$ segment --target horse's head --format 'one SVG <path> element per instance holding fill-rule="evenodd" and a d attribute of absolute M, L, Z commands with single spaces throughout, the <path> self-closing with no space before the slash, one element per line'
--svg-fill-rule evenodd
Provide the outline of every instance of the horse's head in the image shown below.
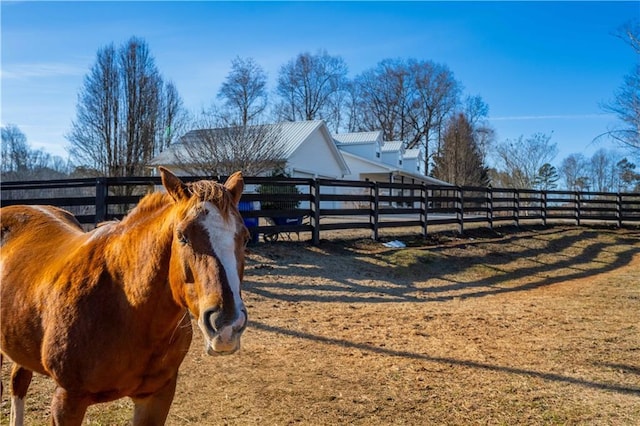
<path fill-rule="evenodd" d="M 162 183 L 174 201 L 173 237 L 170 270 L 170 282 L 174 298 L 186 307 L 196 319 L 205 339 L 207 354 L 230 354 L 239 349 L 241 335 L 247 324 L 247 312 L 241 297 L 241 285 L 244 267 L 244 251 L 249 235 L 237 207 L 243 190 L 244 183 L 240 172 L 234 173 L 223 185 L 210 181 L 202 181 L 186 184 L 168 170 L 161 168 Z"/>

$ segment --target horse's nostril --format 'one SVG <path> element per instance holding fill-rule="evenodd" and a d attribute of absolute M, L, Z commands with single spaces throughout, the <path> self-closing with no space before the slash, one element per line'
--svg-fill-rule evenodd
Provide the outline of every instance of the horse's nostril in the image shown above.
<path fill-rule="evenodd" d="M 241 312 L 241 315 L 243 315 L 243 320 L 241 324 L 237 327 L 234 327 L 234 330 L 238 332 L 241 332 L 245 330 L 243 329 L 246 329 L 248 322 L 248 314 L 246 308 L 242 308 L 240 312 Z"/>
<path fill-rule="evenodd" d="M 242 332 L 246 328 L 248 321 L 248 316 L 247 311 L 243 306 L 237 314 L 232 316 L 226 315 L 223 309 L 219 308 L 211 308 L 205 311 L 202 316 L 202 321 L 208 333 L 212 335 L 216 335 L 221 332 L 224 327 L 230 326 L 234 333 Z"/>
<path fill-rule="evenodd" d="M 218 332 L 221 327 L 220 320 L 220 315 L 221 309 L 217 308 L 213 308 L 206 310 L 203 314 L 203 321 L 208 331 L 214 334 Z"/>

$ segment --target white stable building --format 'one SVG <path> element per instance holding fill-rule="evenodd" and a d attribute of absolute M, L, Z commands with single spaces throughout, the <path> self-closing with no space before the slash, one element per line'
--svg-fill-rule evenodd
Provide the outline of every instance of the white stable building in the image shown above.
<path fill-rule="evenodd" d="M 401 141 L 384 142 L 381 131 L 362 132 L 331 134 L 324 120 L 284 122 L 271 125 L 278 126 L 279 141 L 282 145 L 280 150 L 283 154 L 282 162 L 286 163 L 285 171 L 292 177 L 303 178 L 318 178 L 338 180 L 365 180 L 381 182 L 403 182 L 448 185 L 447 183 L 424 175 L 421 171 L 420 164 L 424 162 L 424 157 L 420 149 L 405 150 Z M 163 166 L 181 175 L 193 174 L 188 170 L 181 169 L 177 160 L 181 151 L 185 151 L 185 144 L 198 143 L 198 139 L 206 129 L 189 131 L 175 144 L 154 158 L 150 163 L 151 167 Z"/>

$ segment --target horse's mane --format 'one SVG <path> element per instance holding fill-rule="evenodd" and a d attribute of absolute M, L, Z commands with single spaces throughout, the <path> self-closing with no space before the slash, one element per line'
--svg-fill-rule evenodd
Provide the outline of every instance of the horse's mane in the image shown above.
<path fill-rule="evenodd" d="M 187 184 L 190 191 L 193 196 L 192 199 L 199 201 L 209 201 L 216 205 L 224 215 L 226 215 L 231 205 L 231 199 L 224 188 L 220 183 L 212 181 L 203 180 L 199 181 L 193 182 Z"/>
<path fill-rule="evenodd" d="M 157 211 L 163 209 L 171 204 L 171 198 L 168 194 L 161 192 L 153 192 L 144 196 L 139 202 L 123 219 L 123 221 L 129 221 L 133 220 L 137 217 L 143 217 L 148 216 Z"/>
<path fill-rule="evenodd" d="M 221 184 L 213 181 L 202 180 L 188 183 L 186 185 L 191 196 L 185 205 L 186 209 L 198 202 L 209 201 L 218 207 L 223 215 L 227 215 L 232 204 L 231 198 Z M 147 217 L 154 213 L 172 205 L 173 201 L 171 197 L 168 193 L 159 191 L 145 195 L 134 209 L 130 211 L 122 222 L 130 222 L 135 221 L 141 217 Z"/>

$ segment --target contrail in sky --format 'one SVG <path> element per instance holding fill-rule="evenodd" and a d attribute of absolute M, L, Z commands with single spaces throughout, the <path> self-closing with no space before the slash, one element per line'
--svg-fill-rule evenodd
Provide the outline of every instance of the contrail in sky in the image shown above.
<path fill-rule="evenodd" d="M 536 120 L 559 119 L 580 119 L 603 118 L 607 118 L 611 117 L 611 114 L 605 113 L 595 113 L 593 114 L 574 114 L 552 115 L 536 115 L 514 116 L 506 116 L 490 117 L 487 119 L 494 121 L 505 121 L 528 120 Z"/>
<path fill-rule="evenodd" d="M 41 78 L 67 76 L 75 76 L 82 75 L 87 72 L 86 67 L 71 64 L 59 63 L 35 63 L 27 64 L 23 63 L 21 64 L 14 64 L 10 67 L 3 67 L 0 71 L 1 79 L 20 79 Z"/>

